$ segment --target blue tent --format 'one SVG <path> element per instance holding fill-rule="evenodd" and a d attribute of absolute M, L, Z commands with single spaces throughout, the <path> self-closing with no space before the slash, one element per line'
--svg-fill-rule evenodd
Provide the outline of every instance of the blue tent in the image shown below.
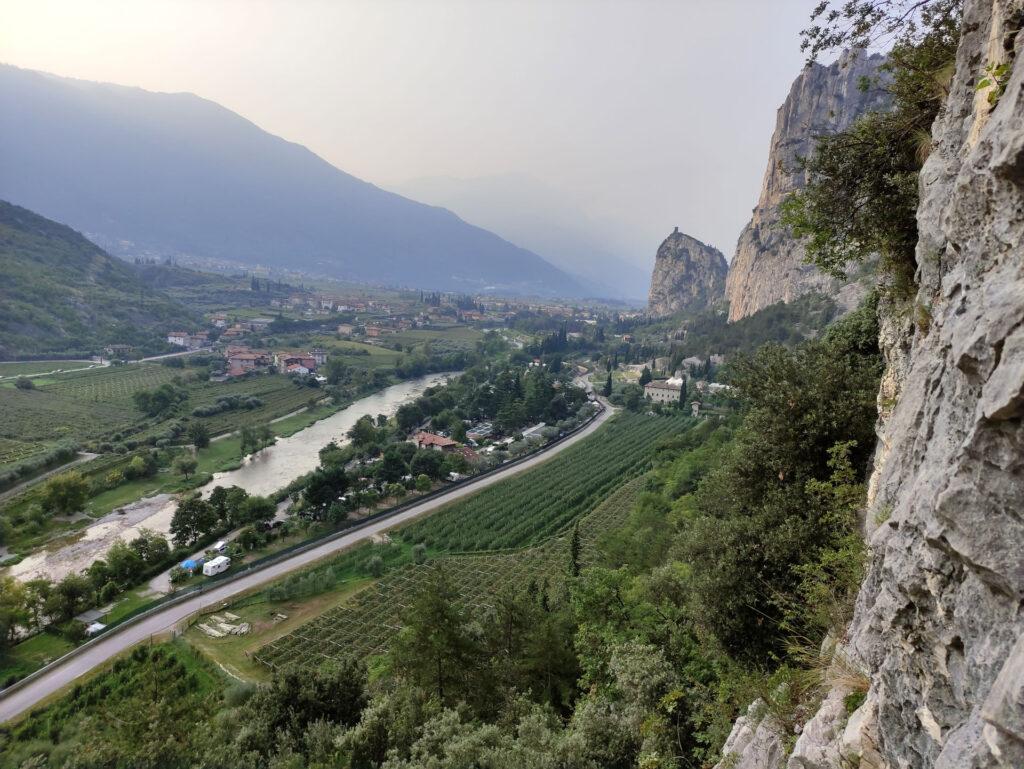
<path fill-rule="evenodd" d="M 183 560 L 180 564 L 181 568 L 191 571 L 199 569 L 206 560 L 201 558 L 197 559 L 190 559 Z"/>

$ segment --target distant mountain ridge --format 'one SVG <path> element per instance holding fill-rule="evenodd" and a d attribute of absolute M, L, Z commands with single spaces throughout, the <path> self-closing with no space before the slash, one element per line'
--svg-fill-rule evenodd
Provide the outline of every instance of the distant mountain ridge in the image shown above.
<path fill-rule="evenodd" d="M 551 263 L 584 281 L 589 290 L 601 296 L 628 299 L 640 299 L 645 296 L 648 288 L 649 269 L 629 259 L 631 248 L 613 223 L 589 215 L 569 202 L 572 197 L 526 174 L 501 174 L 474 178 L 426 177 L 409 180 L 397 186 L 396 191 L 422 201 L 450 209 L 464 219 L 498 234 L 535 252 Z"/>
<path fill-rule="evenodd" d="M 300 270 L 315 274 L 372 283 L 461 291 L 577 296 L 587 293 L 579 281 L 530 252 L 463 221 L 450 211 L 417 203 L 346 174 L 303 147 L 271 135 L 234 112 L 191 94 L 152 93 L 141 89 L 72 80 L 0 64 L 0 196 L 75 227 L 115 254 L 186 257 Z"/>
<path fill-rule="evenodd" d="M 70 228 L 5 201 L 0 201 L 0 358 L 68 350 L 82 352 L 97 351 L 110 342 L 145 346 L 164 336 L 171 326 L 190 327 L 199 320 L 191 310 L 143 284 L 132 266 L 113 257 Z"/>

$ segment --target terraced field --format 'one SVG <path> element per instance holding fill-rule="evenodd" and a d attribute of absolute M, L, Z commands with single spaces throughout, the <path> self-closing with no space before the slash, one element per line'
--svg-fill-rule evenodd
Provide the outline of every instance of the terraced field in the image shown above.
<path fill-rule="evenodd" d="M 566 573 L 570 534 L 565 530 L 533 547 L 520 550 L 445 556 L 425 564 L 409 564 L 389 574 L 358 594 L 352 602 L 330 610 L 279 639 L 260 648 L 253 657 L 259 662 L 273 669 L 294 665 L 311 666 L 347 656 L 365 657 L 383 652 L 401 627 L 403 614 L 408 610 L 418 590 L 433 570 L 441 568 L 458 591 L 464 604 L 481 608 L 492 606 L 495 595 L 509 589 L 524 589 L 531 579 L 541 582 L 545 577 L 554 581 Z M 624 525 L 643 486 L 643 478 L 635 478 L 613 492 L 580 520 L 581 560 L 584 566 L 593 561 L 596 554 L 596 543 L 604 533 Z"/>

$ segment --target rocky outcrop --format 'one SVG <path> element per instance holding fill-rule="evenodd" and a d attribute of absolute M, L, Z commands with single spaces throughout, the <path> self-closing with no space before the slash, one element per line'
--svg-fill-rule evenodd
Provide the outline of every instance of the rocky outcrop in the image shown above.
<path fill-rule="evenodd" d="M 762 700 L 757 700 L 749 706 L 747 713 L 737 719 L 723 748 L 723 758 L 713 769 L 758 769 L 769 766 L 776 767 L 784 760 L 785 751 L 780 733 L 781 729 L 777 721 L 768 714 L 766 703 Z"/>
<path fill-rule="evenodd" d="M 811 64 L 798 76 L 778 113 L 759 201 L 749 222 L 740 235 L 735 256 L 730 266 L 726 288 L 730 321 L 738 320 L 779 301 L 788 302 L 816 290 L 834 297 L 843 308 L 855 307 L 864 292 L 861 280 L 836 281 L 804 262 L 804 248 L 779 222 L 779 204 L 791 193 L 803 187 L 807 179 L 795 159 L 811 153 L 815 136 L 843 130 L 864 113 L 888 108 L 890 98 L 882 88 L 860 89 L 861 79 L 877 76 L 883 56 L 847 53 L 830 66 Z"/>
<path fill-rule="evenodd" d="M 649 292 L 649 313 L 655 316 L 664 316 L 685 310 L 700 310 L 721 299 L 723 295 L 728 264 L 721 252 L 681 232 L 676 227 L 658 249 Z"/>
<path fill-rule="evenodd" d="M 951 92 L 933 130 L 934 148 L 921 173 L 917 258 L 919 285 L 913 322 L 887 317 L 882 338 L 890 368 L 880 401 L 882 420 L 866 519 L 872 558 L 842 650 L 869 678 L 866 702 L 850 716 L 832 706 L 843 691 L 836 686 L 801 734 L 786 766 L 821 769 L 1010 769 L 1024 766 L 1024 65 L 1023 9 L 1020 0 L 968 0 Z M 990 65 L 1017 62 L 995 106 L 975 87 Z M 764 753 L 757 769 L 774 769 L 773 756 Z"/>
<path fill-rule="evenodd" d="M 896 404 L 881 429 L 869 514 L 872 561 L 847 644 L 871 675 L 864 732 L 870 734 L 886 767 L 1024 767 L 1024 421 L 1024 67 L 1017 66 L 995 108 L 976 87 L 987 66 L 1008 61 L 1024 47 L 1020 0 L 972 0 L 967 3 L 952 92 L 933 129 L 935 146 L 921 174 L 917 260 L 920 286 Z"/>

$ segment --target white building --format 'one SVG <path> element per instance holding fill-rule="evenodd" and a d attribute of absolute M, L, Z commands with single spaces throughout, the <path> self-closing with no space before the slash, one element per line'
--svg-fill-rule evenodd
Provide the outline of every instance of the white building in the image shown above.
<path fill-rule="evenodd" d="M 647 398 L 656 403 L 678 403 L 680 396 L 681 388 L 681 384 L 671 384 L 669 380 L 655 380 L 648 383 L 644 386 L 644 393 Z"/>

